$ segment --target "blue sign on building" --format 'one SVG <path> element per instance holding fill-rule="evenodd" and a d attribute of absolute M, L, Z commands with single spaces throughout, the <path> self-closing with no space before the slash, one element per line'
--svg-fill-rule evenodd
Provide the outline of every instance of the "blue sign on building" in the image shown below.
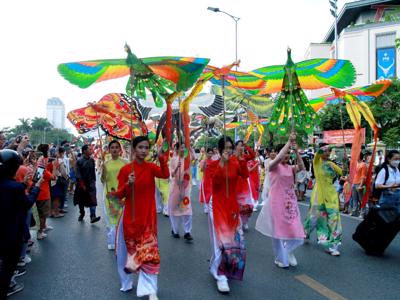
<path fill-rule="evenodd" d="M 396 50 L 393 46 L 393 48 L 387 48 L 377 49 L 377 55 L 376 74 L 377 80 L 383 79 L 387 79 L 396 76 Z"/>

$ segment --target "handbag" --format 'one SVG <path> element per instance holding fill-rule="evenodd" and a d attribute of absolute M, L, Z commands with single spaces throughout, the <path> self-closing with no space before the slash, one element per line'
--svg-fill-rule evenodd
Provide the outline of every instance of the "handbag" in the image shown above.
<path fill-rule="evenodd" d="M 246 260 L 246 250 L 243 238 L 240 232 L 235 232 L 235 238 L 234 243 L 226 244 L 221 246 L 222 255 L 221 262 L 218 269 L 218 274 L 227 276 L 227 278 L 231 279 L 242 280 L 244 272 Z"/>
<path fill-rule="evenodd" d="M 68 185 L 68 179 L 67 179 L 62 176 L 58 176 L 57 179 L 57 184 L 64 186 Z"/>
<path fill-rule="evenodd" d="M 244 272 L 246 257 L 246 250 L 240 247 L 231 247 L 227 248 L 222 248 L 222 258 L 221 263 L 217 272 L 225 275 L 230 279 L 242 280 Z"/>

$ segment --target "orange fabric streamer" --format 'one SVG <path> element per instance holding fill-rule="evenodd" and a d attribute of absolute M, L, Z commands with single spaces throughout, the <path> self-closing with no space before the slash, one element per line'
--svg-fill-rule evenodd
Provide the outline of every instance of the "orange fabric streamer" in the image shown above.
<path fill-rule="evenodd" d="M 358 101 L 356 96 L 340 90 L 332 88 L 333 93 L 334 92 L 335 96 L 344 100 L 346 104 L 346 109 L 353 124 L 355 129 L 355 133 L 352 146 L 350 167 L 349 174 L 349 182 L 352 187 L 354 177 L 356 170 L 357 164 L 361 151 L 361 116 L 364 117 L 371 127 L 374 133 L 374 145 L 372 154 L 372 158 L 375 157 L 377 140 L 378 136 L 378 126 L 370 109 L 366 103 Z M 361 208 L 365 207 L 368 200 L 371 189 L 372 174 L 373 166 L 373 162 L 370 162 L 367 173 L 366 182 L 366 191 L 362 199 Z M 350 193 L 346 195 L 346 203 L 348 202 L 352 194 Z"/>

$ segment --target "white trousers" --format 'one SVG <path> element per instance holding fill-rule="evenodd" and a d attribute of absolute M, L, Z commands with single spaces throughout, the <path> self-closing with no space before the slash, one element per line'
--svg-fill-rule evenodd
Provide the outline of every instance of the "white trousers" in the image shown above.
<path fill-rule="evenodd" d="M 224 275 L 218 275 L 218 269 L 222 259 L 222 252 L 218 245 L 216 238 L 216 235 L 214 227 L 213 214 L 212 203 L 212 199 L 210 199 L 210 201 L 208 205 L 208 212 L 209 210 L 208 217 L 209 227 L 210 243 L 211 249 L 210 268 L 210 272 L 214 278 L 218 281 L 226 281 L 228 280 L 226 276 Z"/>
<path fill-rule="evenodd" d="M 179 233 L 180 223 L 183 223 L 184 232 L 186 233 L 190 233 L 192 229 L 192 215 L 175 216 L 171 216 L 171 214 L 169 217 L 171 224 L 172 231 L 176 234 Z"/>
<path fill-rule="evenodd" d="M 105 228 L 107 228 L 107 244 L 110 245 L 114 246 L 115 244 L 116 230 L 116 226 L 109 225 Z"/>
<path fill-rule="evenodd" d="M 164 215 L 168 215 L 168 202 L 167 202 L 164 204 L 162 200 L 162 196 L 160 191 L 156 188 L 155 195 L 156 193 L 156 207 L 157 213 L 161 213 L 161 211 Z"/>
<path fill-rule="evenodd" d="M 302 239 L 291 239 L 289 240 L 272 238 L 272 243 L 275 256 L 275 259 L 280 262 L 286 267 L 290 266 L 289 265 L 288 257 L 289 253 L 293 252 L 294 250 L 303 244 L 304 240 Z"/>
<path fill-rule="evenodd" d="M 157 287 L 158 275 L 154 274 L 148 274 L 140 270 L 139 273 L 137 289 L 137 297 L 141 297 L 157 293 Z"/>
<path fill-rule="evenodd" d="M 118 227 L 117 238 L 117 247 L 116 251 L 117 259 L 117 267 L 121 286 L 120 291 L 124 291 L 123 292 L 131 290 L 133 287 L 133 274 L 127 274 L 124 270 L 127 259 L 127 250 L 124 238 L 123 227 L 123 214 Z M 137 292 L 137 297 L 142 297 L 148 295 L 157 293 L 157 287 L 158 275 L 154 274 L 148 274 L 140 270 L 138 277 Z"/>

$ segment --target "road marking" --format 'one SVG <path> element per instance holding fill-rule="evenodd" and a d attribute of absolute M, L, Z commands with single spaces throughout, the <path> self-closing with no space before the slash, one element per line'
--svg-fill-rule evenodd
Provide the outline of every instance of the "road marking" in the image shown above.
<path fill-rule="evenodd" d="M 345 298 L 333 291 L 328 288 L 310 277 L 304 274 L 296 276 L 295 277 L 295 278 L 312 289 L 316 291 L 320 294 L 331 300 L 346 300 L 346 298 Z"/>

